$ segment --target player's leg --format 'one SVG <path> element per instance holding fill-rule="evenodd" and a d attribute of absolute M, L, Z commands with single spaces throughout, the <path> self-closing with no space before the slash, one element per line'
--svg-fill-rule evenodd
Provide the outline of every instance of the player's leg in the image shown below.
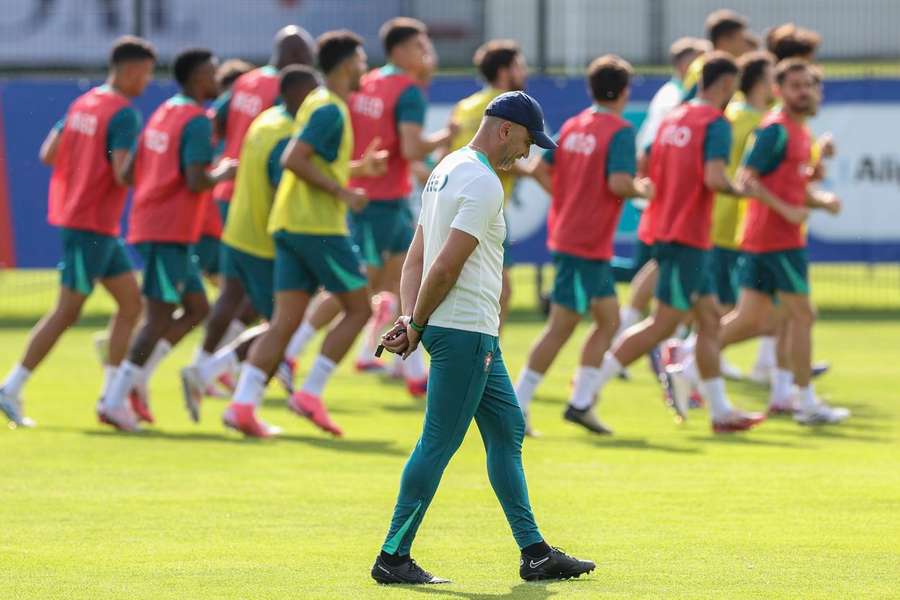
<path fill-rule="evenodd" d="M 551 297 L 551 304 L 549 318 L 541 335 L 532 347 L 524 368 L 520 374 L 515 389 L 520 407 L 526 418 L 526 430 L 529 435 L 534 434 L 530 422 L 529 408 L 533 396 L 550 366 L 579 323 L 581 315 L 589 311 L 590 297 L 586 284 L 590 282 L 591 273 L 587 271 L 586 266 L 590 261 L 566 254 L 556 253 L 553 257 L 555 275 Z"/>
<path fill-rule="evenodd" d="M 593 570 L 595 565 L 589 561 L 581 561 L 554 550 L 546 543 L 537 526 L 530 504 L 522 459 L 522 446 L 525 424 L 516 399 L 497 339 L 485 337 L 485 341 L 491 354 L 488 375 L 483 395 L 475 414 L 475 419 L 485 447 L 488 474 L 491 485 L 500 503 L 521 553 L 520 576 L 526 579 L 546 579 L 575 577 Z M 612 326 L 607 336 L 607 343 L 616 329 Z M 618 307 L 613 305 L 612 310 L 617 313 Z"/>
<path fill-rule="evenodd" d="M 630 298 L 628 304 L 622 307 L 620 314 L 620 323 L 617 337 L 621 336 L 626 330 L 641 321 L 649 308 L 658 281 L 658 266 L 655 260 L 649 259 L 637 272 L 630 285 Z"/>
<path fill-rule="evenodd" d="M 276 252 L 276 273 L 284 273 L 276 276 L 276 286 L 283 288 L 275 293 L 274 311 L 267 330 L 252 343 L 239 376 L 232 401 L 223 415 L 224 424 L 251 437 L 269 437 L 277 434 L 279 430 L 261 421 L 256 415 L 256 409 L 261 403 L 267 382 L 278 366 L 287 344 L 302 320 L 311 296 L 308 282 L 298 275 L 300 270 L 285 264 L 286 257 L 281 250 Z"/>
<path fill-rule="evenodd" d="M 306 236 L 299 242 L 318 249 L 318 256 L 313 256 L 310 251 L 306 253 L 307 263 L 316 280 L 339 301 L 343 312 L 339 320 L 329 331 L 324 340 L 319 354 L 314 361 L 300 391 L 291 396 L 290 407 L 297 412 L 308 417 L 319 427 L 335 435 L 341 435 L 340 429 L 331 422 L 322 399 L 323 390 L 338 364 L 344 357 L 371 316 L 371 310 L 366 279 L 361 270 L 361 265 L 348 237 L 338 236 Z"/>
<path fill-rule="evenodd" d="M 739 294 L 739 267 L 740 253 L 736 250 L 719 247 L 712 247 L 712 275 L 715 293 L 721 316 L 728 314 L 735 308 Z M 724 377 L 728 379 L 737 380 L 743 378 L 740 370 L 726 359 L 725 354 L 720 353 L 720 369 Z"/>
<path fill-rule="evenodd" d="M 615 278 L 610 262 L 597 260 L 585 260 L 581 262 L 580 279 L 585 290 L 584 296 L 591 302 L 588 307 L 593 321 L 582 348 L 580 362 L 574 377 L 572 394 L 563 415 L 565 419 L 598 434 L 608 434 L 612 431 L 598 419 L 592 409 L 603 380 L 602 364 L 615 334 L 619 327 L 619 309 L 615 294 Z"/>
<path fill-rule="evenodd" d="M 774 314 L 775 364 L 769 369 L 770 397 L 768 411 L 770 415 L 777 414 L 794 414 L 797 408 L 794 390 L 794 372 L 792 366 L 791 322 L 784 303 L 780 302 L 777 306 Z"/>
<path fill-rule="evenodd" d="M 717 432 L 725 432 L 745 430 L 751 428 L 764 420 L 764 415 L 745 412 L 734 408 L 727 397 L 724 380 L 720 370 L 720 312 L 713 294 L 704 294 L 696 301 L 693 308 L 694 322 L 697 329 L 697 338 L 695 354 L 700 381 L 699 388 L 704 399 L 709 407 L 713 430 Z"/>
<path fill-rule="evenodd" d="M 21 392 L 33 372 L 46 356 L 61 336 L 63 332 L 76 322 L 88 296 L 63 286 L 60 291 L 57 303 L 53 310 L 39 321 L 32 330 L 21 362 L 12 368 L 0 386 L 0 409 L 13 424 L 29 427 L 34 425 L 34 421 L 25 416 Z"/>
<path fill-rule="evenodd" d="M 101 391 L 101 398 L 106 394 L 118 368 L 125 356 L 133 333 L 141 316 L 142 304 L 139 286 L 128 261 L 128 267 L 124 272 L 104 278 L 100 282 L 116 302 L 117 308 L 110 321 L 108 332 L 108 350 L 104 367 L 104 379 Z"/>
<path fill-rule="evenodd" d="M 173 314 L 181 299 L 181 292 L 185 287 L 192 272 L 193 262 L 189 247 L 181 244 L 155 243 L 144 243 L 136 246 L 144 261 L 142 292 L 145 299 L 144 321 L 133 339 L 126 358 L 117 370 L 98 410 L 101 420 L 123 430 L 133 430 L 137 428 L 137 417 L 132 407 L 131 393 L 133 388 L 146 387 L 145 367 L 153 367 L 164 355 L 163 351 L 168 343 L 161 340 L 174 321 Z M 162 346 L 156 349 L 159 342 Z"/>
<path fill-rule="evenodd" d="M 789 320 L 791 363 L 794 375 L 794 381 L 798 389 L 799 411 L 793 416 L 797 422 L 804 424 L 818 424 L 839 423 L 850 417 L 850 411 L 845 408 L 828 406 L 817 397 L 811 380 L 812 376 L 812 330 L 816 317 L 816 313 L 809 296 L 808 263 L 805 249 L 796 249 L 770 253 L 780 302 L 784 304 Z"/>
<path fill-rule="evenodd" d="M 526 430 L 529 435 L 536 435 L 530 423 L 530 405 L 534 395 L 544 376 L 564 345 L 572 335 L 580 320 L 580 314 L 554 301 L 551 305 L 549 318 L 541 335 L 532 347 L 523 369 L 517 381 L 515 391 L 519 406 L 526 420 Z"/>

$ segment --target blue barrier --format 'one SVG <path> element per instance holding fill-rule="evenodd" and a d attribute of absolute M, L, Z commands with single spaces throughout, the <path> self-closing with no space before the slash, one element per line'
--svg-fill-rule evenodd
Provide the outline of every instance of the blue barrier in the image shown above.
<path fill-rule="evenodd" d="M 0 113 L 5 131 L 0 159 L 0 164 L 5 163 L 9 189 L 0 191 L 7 199 L 9 215 L 3 215 L 11 222 L 14 241 L 15 265 L 21 267 L 49 267 L 55 265 L 59 257 L 58 236 L 46 222 L 46 197 L 49 169 L 37 159 L 39 147 L 47 132 L 64 113 L 70 102 L 97 82 L 82 80 L 18 79 L 0 83 Z M 583 78 L 547 77 L 532 77 L 528 90 L 542 102 L 549 127 L 555 131 L 564 120 L 590 103 Z M 826 241 L 811 235 L 810 244 L 811 257 L 815 260 L 835 261 L 900 261 L 900 229 L 896 234 L 880 240 Z M 895 103 L 900 117 L 900 80 L 869 79 L 826 81 L 826 98 L 829 105 L 841 103 Z M 451 104 L 478 89 L 480 85 L 473 77 L 437 77 L 429 92 L 430 101 L 438 105 Z M 666 79 L 659 77 L 637 77 L 632 88 L 632 103 L 625 116 L 637 124 L 643 117 L 643 106 Z M 512 246 L 513 257 L 520 262 L 546 262 L 545 230 L 541 228 Z M 175 88 L 170 81 L 153 82 L 136 104 L 146 118 L 158 104 L 173 93 Z M 632 244 L 628 239 L 636 226 L 636 214 L 630 207 L 624 214 L 620 229 L 624 239 L 616 244 L 617 254 L 630 255 Z M 0 212 L 5 205 L 0 201 Z"/>

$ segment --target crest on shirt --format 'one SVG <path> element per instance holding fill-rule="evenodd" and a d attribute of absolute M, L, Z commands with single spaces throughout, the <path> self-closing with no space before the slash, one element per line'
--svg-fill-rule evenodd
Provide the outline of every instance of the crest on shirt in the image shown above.
<path fill-rule="evenodd" d="M 447 184 L 449 179 L 448 174 L 444 173 L 442 174 L 432 173 L 432 174 L 427 181 L 423 191 L 426 192 L 440 192 Z"/>
<path fill-rule="evenodd" d="M 490 369 L 493 357 L 493 353 L 492 352 L 488 352 L 485 356 L 484 361 L 484 372 L 487 373 Z"/>

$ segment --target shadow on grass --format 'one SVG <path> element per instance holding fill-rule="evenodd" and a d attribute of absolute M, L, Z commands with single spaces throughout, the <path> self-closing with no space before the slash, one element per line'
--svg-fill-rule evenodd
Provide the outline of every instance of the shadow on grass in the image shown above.
<path fill-rule="evenodd" d="M 423 586 L 406 585 L 392 586 L 403 590 L 441 597 L 459 598 L 467 600 L 509 600 L 528 599 L 541 600 L 563 594 L 563 590 L 549 589 L 550 582 L 524 582 L 510 588 L 509 592 L 503 593 L 472 593 L 453 589 L 454 584 Z M 577 586 L 581 588 L 590 585 L 590 580 L 573 579 L 565 582 L 553 582 L 563 586 Z"/>
<path fill-rule="evenodd" d="M 702 448 L 667 445 L 651 442 L 643 438 L 625 438 L 613 436 L 598 436 L 584 437 L 571 438 L 586 444 L 600 448 L 605 449 L 644 450 L 656 451 L 680 454 L 699 454 L 703 452 Z"/>
<path fill-rule="evenodd" d="M 290 434 L 280 434 L 277 439 L 305 444 L 314 447 L 341 453 L 364 454 L 377 454 L 388 456 L 406 457 L 410 452 L 394 446 L 394 442 L 390 440 L 356 439 L 340 439 Z"/>
<path fill-rule="evenodd" d="M 836 425 L 816 425 L 803 427 L 798 435 L 802 435 L 809 438 L 829 439 L 854 441 L 872 443 L 891 444 L 897 440 L 887 437 L 882 437 L 873 435 L 861 434 L 853 432 L 851 428 L 847 427 L 848 423 Z"/>
<path fill-rule="evenodd" d="M 792 441 L 763 438 L 751 432 L 735 432 L 737 433 L 721 434 L 710 433 L 709 435 L 693 435 L 688 438 L 692 441 L 702 443 L 711 443 L 724 445 L 747 446 L 794 448 L 811 448 L 806 444 L 800 444 Z"/>
<path fill-rule="evenodd" d="M 415 403 L 411 402 L 404 404 L 387 404 L 379 405 L 379 409 L 389 412 L 406 414 L 411 413 L 415 413 L 424 414 L 424 403 Z"/>
<path fill-rule="evenodd" d="M 305 444 L 312 447 L 343 453 L 362 454 L 376 454 L 401 457 L 407 456 L 408 452 L 394 446 L 394 442 L 390 440 L 352 439 L 340 439 L 283 433 L 271 439 L 248 438 L 226 432 L 219 433 L 209 432 L 178 432 L 150 429 L 128 434 L 110 430 L 104 430 L 65 428 L 44 428 L 50 430 L 81 433 L 88 436 L 104 438 L 121 437 L 125 439 L 144 440 L 163 440 L 181 442 L 220 442 L 247 445 L 275 444 L 285 442 Z"/>

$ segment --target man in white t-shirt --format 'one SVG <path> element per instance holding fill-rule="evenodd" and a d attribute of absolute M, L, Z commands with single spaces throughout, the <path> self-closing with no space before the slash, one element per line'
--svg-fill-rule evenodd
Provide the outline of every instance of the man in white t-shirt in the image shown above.
<path fill-rule="evenodd" d="M 401 274 L 401 314 L 396 326 L 382 338 L 385 348 L 406 358 L 415 350 L 421 340 L 431 359 L 424 430 L 404 469 L 399 494 L 387 538 L 372 569 L 372 577 L 380 583 L 426 584 L 447 582 L 428 573 L 410 558 L 410 549 L 417 530 L 436 491 L 445 468 L 463 440 L 473 417 L 485 443 L 489 478 L 521 551 L 520 576 L 526 580 L 575 578 L 596 568 L 593 562 L 577 560 L 548 545 L 539 532 L 530 507 L 521 456 L 525 424 L 498 343 L 505 224 L 502 213 L 504 194 L 495 169 L 509 170 L 517 159 L 527 157 L 532 143 L 544 148 L 556 147 L 544 131 L 543 114 L 537 102 L 523 92 L 507 92 L 488 104 L 480 128 L 468 145 L 448 155 L 434 168 L 423 190 L 421 216 Z"/>

